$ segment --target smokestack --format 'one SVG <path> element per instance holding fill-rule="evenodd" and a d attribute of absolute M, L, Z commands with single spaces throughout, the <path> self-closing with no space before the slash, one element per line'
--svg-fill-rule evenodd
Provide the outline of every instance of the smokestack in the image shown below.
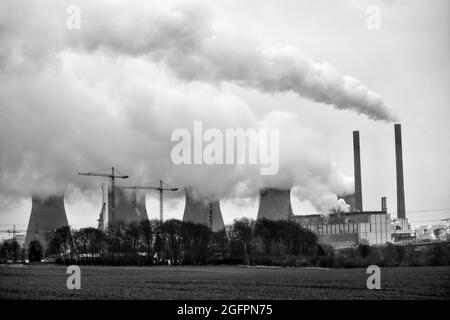
<path fill-rule="evenodd" d="M 60 228 L 64 226 L 69 226 L 64 206 L 64 195 L 54 195 L 46 197 L 32 196 L 32 207 L 28 226 L 25 241 L 25 248 L 28 248 L 31 241 L 36 240 L 40 241 L 44 248 L 47 246 L 46 236 L 49 231 Z"/>
<path fill-rule="evenodd" d="M 270 220 L 288 220 L 293 214 L 290 199 L 290 189 L 263 188 L 265 189 L 260 190 L 259 209 L 258 208 L 257 221 L 264 218 Z"/>
<path fill-rule="evenodd" d="M 387 199 L 386 197 L 382 197 L 381 200 L 381 211 L 385 213 L 387 213 Z"/>
<path fill-rule="evenodd" d="M 355 192 L 355 210 L 358 211 L 362 212 L 363 210 L 362 197 L 361 174 L 360 152 L 360 148 L 359 131 L 353 131 L 353 140 L 354 162 L 354 170 Z"/>
<path fill-rule="evenodd" d="M 196 223 L 203 224 L 210 227 L 214 232 L 225 228 L 219 201 L 216 201 L 205 198 L 201 198 L 195 197 L 196 189 L 192 187 L 185 188 L 186 196 L 185 211 L 184 209 L 183 220 L 185 222 L 191 222 Z"/>
<path fill-rule="evenodd" d="M 396 163 L 396 170 L 397 192 L 397 218 L 407 219 L 406 218 L 404 190 L 403 166 L 402 149 L 401 124 L 394 124 L 395 138 Z"/>
<path fill-rule="evenodd" d="M 115 216 L 114 221 L 121 221 L 128 223 L 135 221 L 148 220 L 148 218 L 145 201 L 145 194 L 136 190 L 130 189 L 124 189 L 117 186 L 115 188 Z M 112 223 L 111 210 L 111 206 L 108 201 L 111 197 L 111 190 L 109 185 L 108 192 L 108 196 L 104 197 L 103 202 L 108 209 L 108 213 L 104 213 L 104 209 L 102 206 L 103 218 L 107 221 L 103 220 L 98 224 L 106 228 L 107 224 Z"/>

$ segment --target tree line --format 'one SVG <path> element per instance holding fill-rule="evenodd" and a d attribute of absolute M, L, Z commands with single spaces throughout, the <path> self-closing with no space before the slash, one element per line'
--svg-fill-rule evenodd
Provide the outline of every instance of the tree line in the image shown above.
<path fill-rule="evenodd" d="M 21 262 L 27 257 L 30 262 L 46 260 L 64 264 L 138 265 L 168 264 L 172 265 L 215 264 L 237 264 L 308 267 L 312 266 L 340 268 L 366 267 L 373 264 L 380 266 L 415 266 L 450 265 L 450 244 L 444 244 L 429 246 L 421 248 L 403 247 L 389 243 L 384 246 L 371 246 L 366 243 L 360 243 L 356 247 L 336 250 L 330 245 L 319 243 L 316 235 L 293 221 L 277 221 L 242 218 L 238 219 L 223 229 L 215 232 L 205 225 L 172 219 L 162 222 L 158 220 L 146 220 L 138 222 L 125 223 L 120 221 L 109 225 L 105 231 L 94 228 L 73 229 L 68 226 L 51 231 L 47 234 L 44 245 L 36 240 L 31 242 L 28 248 L 23 248 L 14 240 L 5 241 L 0 246 L 0 261 Z"/>
<path fill-rule="evenodd" d="M 45 245 L 36 241 L 32 241 L 27 249 L 29 261 L 39 261 L 43 256 L 55 259 L 57 263 L 118 264 L 209 264 L 218 263 L 241 264 L 256 264 L 262 261 L 264 257 L 283 258 L 287 255 L 311 255 L 317 245 L 317 238 L 315 234 L 292 221 L 284 221 L 256 220 L 245 218 L 236 220 L 221 230 L 214 232 L 206 225 L 172 219 L 162 222 L 158 220 L 145 220 L 138 222 L 127 223 L 119 221 L 109 225 L 105 231 L 94 228 L 73 229 L 67 226 L 48 232 L 46 238 Z"/>

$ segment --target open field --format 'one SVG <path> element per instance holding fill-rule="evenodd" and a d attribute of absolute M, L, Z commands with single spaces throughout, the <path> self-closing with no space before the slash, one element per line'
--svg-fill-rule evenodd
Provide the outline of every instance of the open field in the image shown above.
<path fill-rule="evenodd" d="M 81 266 L 81 290 L 68 290 L 66 286 L 68 275 L 64 266 L 45 265 L 11 266 L 2 265 L 0 269 L 0 298 L 5 299 L 450 299 L 450 267 L 425 267 L 383 268 L 381 272 L 381 290 L 368 290 L 366 286 L 367 275 L 364 269 L 311 269 L 305 268 L 277 269 L 249 268 L 236 266 L 178 267 L 113 267 Z"/>

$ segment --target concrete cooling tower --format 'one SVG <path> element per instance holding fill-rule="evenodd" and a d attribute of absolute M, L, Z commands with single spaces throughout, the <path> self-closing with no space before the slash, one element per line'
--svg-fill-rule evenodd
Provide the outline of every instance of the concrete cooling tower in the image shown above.
<path fill-rule="evenodd" d="M 115 200 L 116 220 L 121 220 L 127 223 L 134 221 L 148 220 L 145 202 L 145 195 L 135 190 L 123 189 L 116 187 Z"/>
<path fill-rule="evenodd" d="M 196 190 L 192 187 L 187 187 L 189 188 L 185 188 L 186 196 L 186 201 L 185 208 L 183 216 L 183 221 L 186 222 L 200 223 L 211 227 L 214 232 L 222 229 L 225 227 L 220 207 L 219 201 L 210 201 L 209 199 L 196 197 L 195 194 Z"/>
<path fill-rule="evenodd" d="M 103 192 L 103 204 L 99 222 L 99 229 L 105 229 L 110 222 L 115 221 L 122 221 L 126 223 L 129 223 L 133 221 L 148 220 L 148 218 L 145 201 L 145 194 L 136 190 L 120 188 L 120 187 L 115 186 L 114 203 L 115 203 L 114 210 L 115 213 L 113 215 L 112 198 L 112 194 L 110 185 L 106 183 L 102 186 Z"/>
<path fill-rule="evenodd" d="M 28 248 L 31 241 L 36 240 L 40 241 L 44 248 L 47 244 L 46 237 L 47 232 L 56 229 L 69 225 L 66 214 L 64 204 L 64 195 L 54 195 L 46 197 L 32 196 L 32 207 L 28 226 L 25 241 L 25 248 Z"/>
<path fill-rule="evenodd" d="M 290 199 L 290 189 L 263 188 L 265 189 L 260 190 L 260 194 L 259 207 L 257 216 L 257 220 L 265 218 L 269 220 L 288 220 L 293 214 Z"/>

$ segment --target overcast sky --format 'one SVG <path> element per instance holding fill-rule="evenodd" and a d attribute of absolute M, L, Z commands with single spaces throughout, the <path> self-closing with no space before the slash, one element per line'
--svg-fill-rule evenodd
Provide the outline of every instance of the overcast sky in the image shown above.
<path fill-rule="evenodd" d="M 240 216 L 256 217 L 258 201 L 256 196 L 258 187 L 268 184 L 276 186 L 295 185 L 315 190 L 291 197 L 294 214 L 312 214 L 329 203 L 320 196 L 348 189 L 348 177 L 353 177 L 352 130 L 360 130 L 363 201 L 365 210 L 380 210 L 380 197 L 387 196 L 389 212 L 396 216 L 396 192 L 393 118 L 402 125 L 406 208 L 408 217 L 414 226 L 437 223 L 444 218 L 450 218 L 449 120 L 449 4 L 447 0 L 369 1 L 279 1 L 167 1 L 153 3 L 140 13 L 140 0 L 123 5 L 124 15 L 101 2 L 75 1 L 59 4 L 54 1 L 41 1 L 37 4 L 12 0 L 2 2 L 0 17 L 0 63 L 2 88 L 0 92 L 0 201 L 0 224 L 2 229 L 13 226 L 26 227 L 31 207 L 29 194 L 58 187 L 66 190 L 66 210 L 70 224 L 75 227 L 96 226 L 101 204 L 100 179 L 78 178 L 76 172 L 116 165 L 122 172 L 137 176 L 132 182 L 140 183 L 165 179 L 178 186 L 185 186 L 191 181 L 228 198 L 237 191 L 233 186 L 243 183 L 246 190 L 235 199 L 220 202 L 225 224 Z M 169 166 L 170 132 L 177 127 L 189 127 L 195 119 L 204 121 L 211 127 L 281 127 L 283 151 L 279 178 L 263 179 L 253 173 L 224 170 L 186 171 Z M 291 69 L 310 61 L 322 77 L 311 84 L 295 83 L 303 69 Z M 66 30 L 66 10 L 71 3 L 81 8 L 81 30 Z M 174 197 L 165 203 L 165 217 L 182 218 L 185 199 Z M 380 9 L 380 29 L 367 28 L 367 8 L 372 4 Z M 337 86 L 342 74 L 342 79 L 355 79 L 366 88 L 354 94 Z M 146 205 L 150 218 L 158 218 L 158 198 L 149 191 Z M 278 74 L 290 81 L 285 87 L 271 82 Z M 330 98 L 316 86 L 335 90 Z M 179 10 L 184 14 L 181 19 L 169 13 Z M 205 44 L 202 39 L 210 39 L 212 31 L 213 41 Z M 442 211 L 413 212 L 446 208 Z"/>

